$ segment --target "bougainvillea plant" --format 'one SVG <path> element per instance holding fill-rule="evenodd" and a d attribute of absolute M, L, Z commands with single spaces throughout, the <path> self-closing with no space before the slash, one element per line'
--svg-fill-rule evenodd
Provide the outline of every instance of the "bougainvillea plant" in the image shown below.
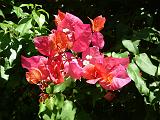
<path fill-rule="evenodd" d="M 85 80 L 87 84 L 94 84 L 98 85 L 102 88 L 107 92 L 104 97 L 109 100 L 112 100 L 111 96 L 109 96 L 109 92 L 106 90 L 112 91 L 120 89 L 131 81 L 130 77 L 128 75 L 126 70 L 129 64 L 129 57 L 121 58 L 116 58 L 111 56 L 107 56 L 99 51 L 104 47 L 104 43 L 105 44 L 103 35 L 100 32 L 103 28 L 106 21 L 105 17 L 99 16 L 93 19 L 93 20 L 89 18 L 92 24 L 85 24 L 77 17 L 69 13 L 64 13 L 59 10 L 57 15 L 55 15 L 55 23 L 58 29 L 53 29 L 48 36 L 40 36 L 34 38 L 34 45 L 41 55 L 33 56 L 29 58 L 25 57 L 26 56 L 21 56 L 22 67 L 27 69 L 26 78 L 29 83 L 38 85 L 42 92 L 40 95 L 41 108 L 44 107 L 44 103 L 50 103 L 48 109 L 53 111 L 54 107 L 53 106 L 57 105 L 56 102 L 52 102 L 53 105 L 51 107 L 51 101 L 57 98 L 53 97 L 56 90 L 53 90 L 52 94 L 50 94 L 51 88 L 58 89 L 58 86 L 64 86 L 66 82 L 71 80 L 72 82 Z M 58 116 L 50 115 L 51 119 L 53 117 L 57 119 L 65 116 L 63 112 L 61 114 L 59 110 L 60 115 L 56 114 Z M 70 102 L 66 100 L 62 106 L 60 107 L 61 111 L 64 111 L 65 105 Z M 44 112 L 47 109 L 40 109 L 40 113 Z M 43 115 L 43 119 L 47 118 Z M 62 90 L 57 90 L 59 92 Z M 74 119 L 74 117 L 69 119 Z M 60 110 L 56 108 L 55 109 Z"/>

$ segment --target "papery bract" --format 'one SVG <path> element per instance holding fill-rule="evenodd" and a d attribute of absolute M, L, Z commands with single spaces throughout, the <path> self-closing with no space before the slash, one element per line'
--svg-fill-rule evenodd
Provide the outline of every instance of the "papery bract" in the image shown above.
<path fill-rule="evenodd" d="M 93 19 L 90 19 L 92 24 L 92 31 L 97 32 L 98 32 L 103 29 L 104 25 L 106 21 L 105 17 L 101 17 L 103 16 L 101 15 L 99 16 L 98 16 L 92 20 Z"/>
<path fill-rule="evenodd" d="M 80 79 L 82 75 L 82 67 L 80 62 L 82 62 L 76 59 L 72 59 L 72 60 L 65 63 L 64 67 L 64 71 L 65 71 L 67 76 L 70 76 L 75 79 Z"/>
<path fill-rule="evenodd" d="M 60 31 L 62 31 L 66 33 L 70 41 L 71 42 L 73 43 L 71 48 L 71 45 L 70 47 L 71 49 L 76 52 L 80 52 L 84 51 L 89 47 L 91 40 L 91 34 L 92 36 L 90 25 L 88 24 L 83 24 L 83 22 L 77 17 L 71 14 L 67 13 L 66 13 L 65 17 L 62 21 L 58 26 L 57 30 Z"/>
<path fill-rule="evenodd" d="M 74 32 L 75 41 L 73 43 L 73 47 L 71 49 L 76 52 L 82 52 L 86 50 L 89 46 L 91 42 L 91 36 L 92 38 L 91 33 L 91 29 L 89 24 L 83 24 L 81 25 L 75 25 Z"/>
<path fill-rule="evenodd" d="M 115 66 L 119 65 L 120 64 L 125 68 L 127 68 L 129 63 L 129 58 L 128 57 L 124 58 L 115 58 L 111 57 L 107 57 L 104 59 L 104 63 L 107 69 L 111 69 Z"/>
<path fill-rule="evenodd" d="M 65 13 L 64 13 L 59 10 L 58 11 L 58 15 L 54 15 L 55 17 L 55 23 L 57 27 L 65 17 Z"/>
<path fill-rule="evenodd" d="M 128 75 L 125 69 L 122 65 L 118 65 L 120 66 L 117 66 L 110 71 L 109 74 L 104 75 L 102 76 L 102 80 L 99 81 L 99 83 L 104 89 L 111 90 L 117 90 L 121 88 L 130 82 L 131 80 Z"/>
<path fill-rule="evenodd" d="M 87 51 L 82 52 L 82 60 L 85 61 L 83 60 L 89 61 L 90 64 L 95 64 L 99 63 L 103 64 L 104 60 L 104 55 L 99 52 L 99 48 L 95 46 L 94 47 L 90 47 L 87 49 L 85 50 Z"/>
<path fill-rule="evenodd" d="M 92 36 L 92 45 L 95 46 L 99 47 L 101 50 L 104 46 L 104 42 L 103 35 L 99 32 L 94 32 Z"/>
<path fill-rule="evenodd" d="M 62 56 L 60 56 L 62 55 L 58 56 L 52 59 L 49 59 L 48 63 L 48 67 L 49 75 L 51 79 L 54 84 L 59 84 L 63 82 L 64 82 L 64 74 L 63 76 L 61 70 L 63 69 L 64 65 L 63 66 Z"/>
<path fill-rule="evenodd" d="M 29 58 L 22 56 L 21 57 L 21 63 L 23 68 L 25 68 L 29 70 L 32 68 L 38 68 L 39 64 L 39 63 L 43 62 L 46 63 L 48 59 L 43 56 L 34 56 Z"/>
<path fill-rule="evenodd" d="M 48 56 L 50 56 L 52 51 L 51 45 L 51 41 L 49 40 L 48 36 L 41 36 L 39 37 L 35 37 L 34 40 L 34 44 L 35 46 L 41 54 Z"/>
<path fill-rule="evenodd" d="M 55 31 L 54 33 L 49 35 L 50 36 L 43 36 L 34 38 L 34 43 L 39 52 L 44 55 L 49 56 L 53 56 L 58 53 L 61 52 L 65 51 L 67 48 L 69 43 L 68 38 L 65 33 L 64 33 L 60 31 Z"/>
<path fill-rule="evenodd" d="M 68 41 L 69 42 L 67 37 L 66 34 L 60 31 L 55 31 L 55 33 L 54 34 L 50 34 L 49 37 L 49 39 L 51 42 L 50 46 L 52 51 L 56 54 L 57 53 L 63 52 L 67 49 L 68 45 Z"/>
<path fill-rule="evenodd" d="M 26 78 L 28 82 L 32 84 L 36 84 L 42 80 L 42 76 L 41 71 L 37 70 L 39 69 L 34 68 L 32 70 L 31 68 L 29 72 L 26 72 Z"/>

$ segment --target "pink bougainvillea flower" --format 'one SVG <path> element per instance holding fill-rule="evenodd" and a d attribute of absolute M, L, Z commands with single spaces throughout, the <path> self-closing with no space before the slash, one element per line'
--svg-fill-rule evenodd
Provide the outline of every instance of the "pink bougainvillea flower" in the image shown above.
<path fill-rule="evenodd" d="M 62 71 L 64 67 L 62 59 L 62 56 L 60 55 L 58 56 L 57 56 L 53 58 L 48 60 L 48 64 L 47 67 L 49 72 L 49 76 L 50 78 L 54 84 L 59 84 L 63 82 L 64 82 L 64 74 L 63 76 Z"/>
<path fill-rule="evenodd" d="M 73 43 L 73 47 L 71 49 L 76 52 L 82 52 L 86 50 L 89 46 L 91 42 L 91 36 L 92 38 L 91 34 L 92 35 L 91 33 L 91 29 L 89 24 L 85 24 L 79 25 L 76 24 L 75 26 L 74 33 L 74 37 L 75 39 Z"/>
<path fill-rule="evenodd" d="M 58 11 L 58 15 L 54 15 L 55 17 L 55 21 L 54 19 L 55 23 L 57 27 L 65 17 L 65 13 L 64 13 L 59 10 Z"/>
<path fill-rule="evenodd" d="M 102 64 L 93 64 L 95 65 L 90 64 L 84 67 L 83 72 L 83 77 L 88 80 L 86 81 L 91 84 L 95 84 L 97 81 L 104 89 L 109 90 L 117 90 L 121 88 L 130 82 L 131 80 L 128 75 L 126 71 L 126 65 L 124 65 L 124 61 L 127 59 L 119 58 L 113 58 L 119 60 L 120 60 L 119 64 L 115 63 L 117 64 L 113 66 L 112 63 Z M 110 66 L 108 70 L 108 65 L 110 64 L 112 65 L 112 69 Z M 128 64 L 127 61 L 126 64 Z"/>
<path fill-rule="evenodd" d="M 91 84 L 95 84 L 96 82 L 100 80 L 100 76 L 97 70 L 95 65 L 90 64 L 86 65 L 83 69 L 83 75 L 82 73 L 83 78 L 85 78 L 87 83 Z"/>
<path fill-rule="evenodd" d="M 98 16 L 92 20 L 93 19 L 90 19 L 92 24 L 92 31 L 94 32 L 98 32 L 103 29 L 104 25 L 106 21 L 105 17 L 101 17 L 103 16 L 101 15 L 99 16 Z"/>
<path fill-rule="evenodd" d="M 48 37 L 49 36 L 42 36 L 34 38 L 34 44 L 35 46 L 41 54 L 48 56 L 50 56 L 52 51 L 51 48 L 51 42 Z"/>
<path fill-rule="evenodd" d="M 59 53 L 65 51 L 68 47 L 68 41 L 69 43 L 68 38 L 64 32 L 59 31 L 55 31 L 55 33 L 54 34 L 50 34 L 49 37 L 50 42 L 51 40 L 51 45 L 50 45 L 52 50 L 56 53 Z"/>
<path fill-rule="evenodd" d="M 92 36 L 92 45 L 95 46 L 99 47 L 101 50 L 104 46 L 104 42 L 103 35 L 99 32 L 94 32 Z"/>
<path fill-rule="evenodd" d="M 99 83 L 104 89 L 109 90 L 117 90 L 121 88 L 130 82 L 131 80 L 128 75 L 125 68 L 121 65 L 119 65 L 115 67 L 114 66 L 113 70 L 109 71 L 109 73 L 107 74 L 102 74 L 102 78 L 99 82 Z"/>
<path fill-rule="evenodd" d="M 75 79 L 80 79 L 82 75 L 82 61 L 79 59 L 72 58 L 72 60 L 67 61 L 64 65 L 64 71 L 66 74 L 66 76 L 70 76 Z"/>
<path fill-rule="evenodd" d="M 21 61 L 22 67 L 27 69 L 30 70 L 32 68 L 38 68 L 40 61 L 43 62 L 47 62 L 48 59 L 43 56 L 34 56 L 29 58 L 22 56 L 21 57 Z"/>
<path fill-rule="evenodd" d="M 39 52 L 44 55 L 49 56 L 53 56 L 58 53 L 65 51 L 68 47 L 70 43 L 69 44 L 68 38 L 64 32 L 58 31 L 53 32 L 55 33 L 48 35 L 50 36 L 42 36 L 34 38 L 34 43 Z"/>
<path fill-rule="evenodd" d="M 72 44 L 70 46 L 71 49 L 76 52 L 80 52 L 84 51 L 89 47 L 91 40 L 91 38 L 92 34 L 91 29 L 89 24 L 83 24 L 83 22 L 77 17 L 69 13 L 66 13 L 65 17 L 57 27 L 58 32 L 59 31 L 61 31 L 65 32 L 68 37 L 69 40 Z"/>
<path fill-rule="evenodd" d="M 129 58 L 128 57 L 124 58 L 115 58 L 111 57 L 107 57 L 104 59 L 104 63 L 107 69 L 111 69 L 115 66 L 119 65 L 120 64 L 125 68 L 127 68 L 129 63 Z"/>
<path fill-rule="evenodd" d="M 36 84 L 42 80 L 42 75 L 40 70 L 35 68 L 32 69 L 31 68 L 29 72 L 26 72 L 26 78 L 28 82 L 32 84 Z"/>
<path fill-rule="evenodd" d="M 48 79 L 47 78 L 49 74 L 48 70 L 47 70 L 46 66 L 48 59 L 42 56 L 35 56 L 28 58 L 27 58 L 23 56 L 21 57 L 22 67 L 27 69 L 29 72 L 26 72 L 26 78 L 29 83 L 36 84 L 42 80 Z"/>
<path fill-rule="evenodd" d="M 99 48 L 95 46 L 93 47 L 89 47 L 86 51 L 82 52 L 82 59 L 84 63 L 85 66 L 85 62 L 89 61 L 88 62 L 88 63 L 93 64 L 99 63 L 103 64 L 104 60 L 104 55 L 99 52 Z"/>

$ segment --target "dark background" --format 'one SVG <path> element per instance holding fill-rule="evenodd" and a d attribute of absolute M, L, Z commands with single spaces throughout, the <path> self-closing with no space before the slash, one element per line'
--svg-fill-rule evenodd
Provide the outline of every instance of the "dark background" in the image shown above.
<path fill-rule="evenodd" d="M 54 16 L 52 15 L 56 15 L 59 8 L 62 12 L 68 12 L 77 16 L 85 23 L 89 23 L 91 21 L 86 17 L 94 18 L 99 15 L 103 15 L 107 19 L 104 30 L 102 30 L 106 43 L 105 48 L 101 51 L 112 51 L 119 52 L 121 45 L 121 39 L 125 36 L 130 36 L 135 29 L 137 31 L 146 27 L 153 27 L 160 31 L 160 12 L 159 8 L 160 6 L 160 2 L 156 2 L 159 0 L 15 0 L 14 5 L 18 6 L 23 3 L 28 3 L 39 4 L 43 5 L 43 9 L 50 13 L 50 18 L 48 21 L 50 30 L 51 28 L 52 30 L 55 26 L 53 22 Z M 95 106 L 88 108 L 90 105 L 87 96 L 84 103 L 82 103 L 85 112 L 89 113 L 91 119 L 96 120 L 131 120 L 160 120 L 160 110 L 149 105 L 145 105 L 144 99 L 135 86 L 134 82 L 131 82 L 120 91 L 116 91 L 116 98 L 112 102 L 108 102 L 104 100 L 97 101 Z M 13 70 L 9 71 L 11 75 L 17 77 L 17 81 L 11 81 L 5 82 L 4 80 L 0 80 L 0 120 L 34 120 L 39 119 L 37 115 L 39 110 L 38 103 L 38 98 L 39 91 L 37 87 L 33 85 L 28 84 L 24 78 L 25 74 L 23 69 L 21 68 L 19 63 Z M 4 0 L 0 2 L 0 6 L 3 11 L 5 11 L 6 19 L 10 20 L 11 18 L 14 22 L 14 15 L 7 14 L 12 8 L 11 1 Z M 151 14 L 151 18 L 150 20 L 145 16 L 141 16 L 142 11 L 146 14 Z M 147 51 L 157 55 L 160 53 L 159 52 Z M 145 48 L 148 44 L 144 42 L 145 46 Z M 153 45 L 148 45 L 151 47 L 156 47 Z"/>

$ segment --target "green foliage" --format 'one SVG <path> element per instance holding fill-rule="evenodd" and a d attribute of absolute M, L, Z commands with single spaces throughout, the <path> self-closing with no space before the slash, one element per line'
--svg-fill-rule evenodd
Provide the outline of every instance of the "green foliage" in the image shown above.
<path fill-rule="evenodd" d="M 138 54 L 139 52 L 138 47 L 140 40 L 137 40 L 133 42 L 130 40 L 123 40 L 122 42 L 125 48 L 129 49 L 127 50 L 135 54 Z"/>
<path fill-rule="evenodd" d="M 55 94 L 53 95 L 48 98 L 43 102 L 40 103 L 39 116 L 45 120 L 54 120 L 52 119 L 61 120 L 74 120 L 75 115 L 76 111 L 76 110 L 73 105 L 72 101 L 66 100 L 64 100 L 64 96 L 61 94 Z"/>
<path fill-rule="evenodd" d="M 151 75 L 155 76 L 156 70 L 157 72 L 157 67 L 154 65 L 152 63 L 146 53 L 142 53 L 140 54 L 136 56 L 135 55 L 135 60 L 136 64 L 140 67 L 141 70 Z"/>
<path fill-rule="evenodd" d="M 0 77 L 2 78 L 0 81 L 0 90 L 1 94 L 0 101 L 0 119 L 15 119 L 19 120 L 24 119 L 38 119 L 37 115 L 39 111 L 40 119 L 48 120 L 73 119 L 80 120 L 103 119 L 111 119 L 115 120 L 123 118 L 134 120 L 135 119 L 148 120 L 152 119 L 155 120 L 159 119 L 160 87 L 160 46 L 159 15 L 154 13 L 159 13 L 159 9 L 155 7 L 160 5 L 154 1 L 131 1 L 133 0 L 125 1 L 118 0 L 116 1 L 108 0 L 96 1 L 88 0 L 72 1 L 72 5 L 67 1 L 53 1 L 47 0 L 45 3 L 40 0 L 31 1 L 27 1 L 27 3 L 31 3 L 31 2 L 44 4 L 42 9 L 42 5 L 32 4 L 21 4 L 21 1 L 11 0 L 2 0 L 0 3 L 0 51 Z M 39 104 L 39 108 L 37 107 L 38 103 L 38 97 L 39 91 L 37 91 L 35 86 L 30 85 L 26 82 L 24 72 L 21 67 L 20 62 L 20 56 L 22 55 L 31 56 L 37 54 L 32 41 L 35 36 L 45 35 L 49 32 L 48 27 L 53 28 L 52 23 L 52 18 L 49 20 L 49 14 L 51 15 L 56 14 L 58 9 L 75 14 L 85 20 L 85 23 L 88 23 L 88 19 L 82 18 L 88 16 L 91 18 L 101 14 L 107 17 L 107 22 L 103 31 L 102 32 L 106 41 L 106 45 L 103 51 L 109 50 L 104 55 L 116 57 L 125 57 L 129 56 L 131 61 L 127 70 L 129 75 L 133 82 L 119 91 L 115 91 L 117 95 L 114 101 L 110 103 L 103 99 L 106 92 L 99 88 L 101 87 L 85 85 L 81 82 L 77 81 L 74 84 L 71 79 L 66 80 L 62 85 L 49 85 L 45 92 L 49 94 L 49 98 Z M 143 98 L 145 99 L 146 105 L 143 102 Z M 2 9 L 5 5 L 6 9 Z M 110 52 L 111 50 L 116 52 Z M 138 89 L 139 92 L 135 91 Z"/>

